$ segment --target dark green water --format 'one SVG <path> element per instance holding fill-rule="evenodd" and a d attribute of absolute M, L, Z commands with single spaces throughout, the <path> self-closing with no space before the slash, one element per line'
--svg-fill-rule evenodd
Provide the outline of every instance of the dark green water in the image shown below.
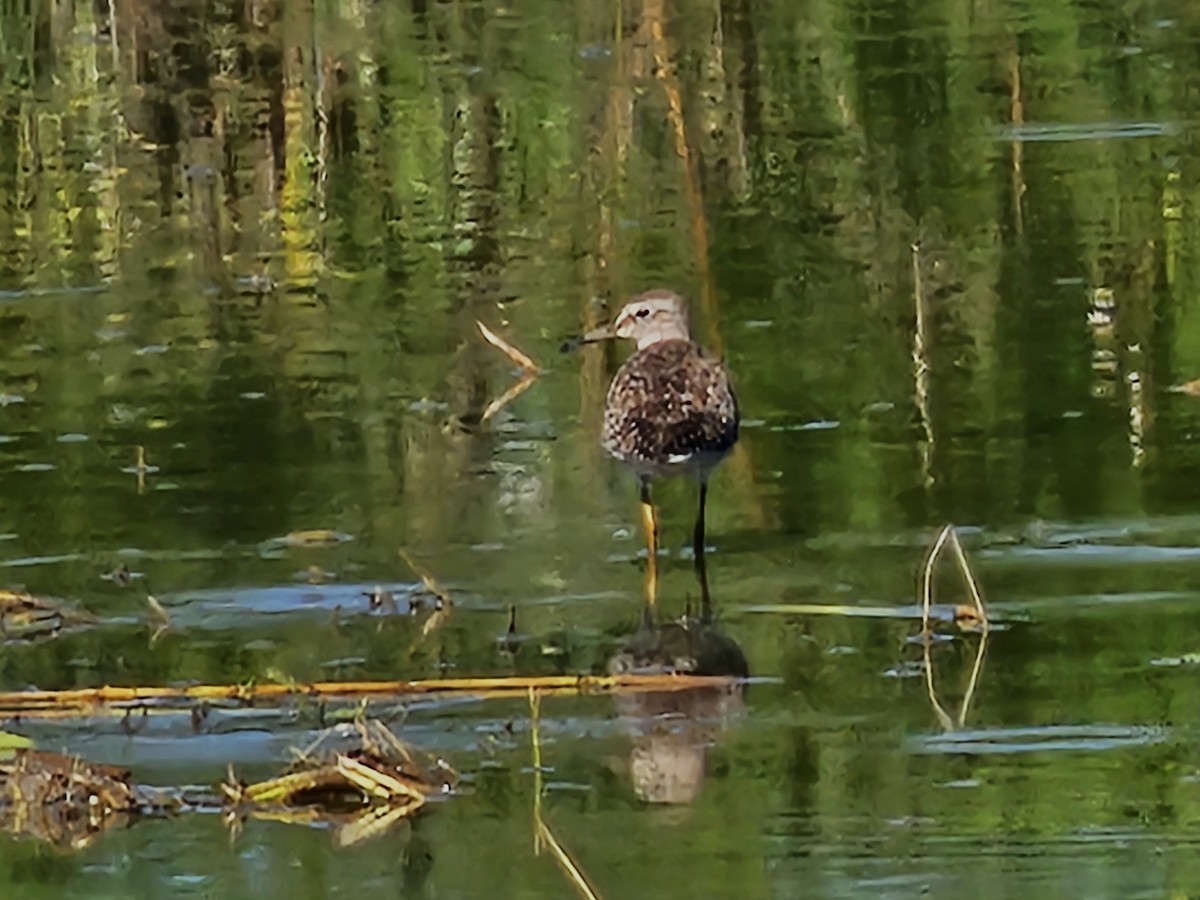
<path fill-rule="evenodd" d="M 598 671 L 641 615 L 637 488 L 595 445 L 604 388 L 623 350 L 558 356 L 557 345 L 632 292 L 667 285 L 692 297 L 697 336 L 729 359 L 745 416 L 742 445 L 712 484 L 708 565 L 722 629 L 743 647 L 755 676 L 742 711 L 684 710 L 671 739 L 646 747 L 646 709 L 618 710 L 612 698 L 545 699 L 541 713 L 547 820 L 603 897 L 1184 897 L 1200 893 L 1200 686 L 1200 399 L 1171 389 L 1200 375 L 1200 168 L 1195 126 L 1200 18 L 1191 2 L 767 2 L 524 3 L 124 2 L 42 2 L 0 15 L 0 582 L 79 603 L 99 621 L 46 640 L 0 647 L 0 689 Z M 529 710 L 524 701 L 425 702 L 380 711 L 407 740 L 444 756 L 464 775 L 460 789 L 396 832 L 341 850 L 326 829 L 251 821 L 233 837 L 213 812 L 138 822 L 74 854 L 0 837 L 0 886 L 25 897 L 569 897 L 574 891 L 548 855 L 533 855 Z M 310 707 L 176 717 L 2 724 L 46 748 L 127 766 L 149 785 L 213 786 L 233 763 L 246 778 L 273 774 L 319 727 Z M 944 522 L 958 524 L 997 621 L 964 725 L 947 734 L 927 697 L 914 609 L 923 554 Z M 664 524 L 663 611 L 677 616 L 699 596 L 687 552 L 694 496 L 688 484 L 658 490 Z M 405 547 L 451 589 L 458 606 L 444 627 L 422 640 L 420 619 L 369 611 L 362 591 L 388 584 L 404 607 L 418 585 L 397 548 Z M 515 380 L 508 362 L 477 336 L 476 318 L 509 336 L 549 372 L 482 426 L 482 411 Z M 638 761 L 656 753 L 697 775 L 686 803 L 645 804 L 634 787 Z M 953 715 L 966 689 L 980 638 L 958 635 L 933 654 L 940 696 Z M 351 538 L 330 548 L 289 548 L 279 538 L 319 527 Z M 150 643 L 145 594 L 172 611 L 172 631 Z M 523 643 L 515 658 L 500 651 L 513 605 Z M 122 562 L 141 577 L 123 587 L 101 577 Z M 845 606 L 838 614 L 788 611 L 797 605 Z M 961 587 L 947 575 L 941 599 L 961 602 Z M 333 574 L 331 583 L 306 584 L 310 565 Z M 137 447 L 151 468 L 138 488 Z"/>

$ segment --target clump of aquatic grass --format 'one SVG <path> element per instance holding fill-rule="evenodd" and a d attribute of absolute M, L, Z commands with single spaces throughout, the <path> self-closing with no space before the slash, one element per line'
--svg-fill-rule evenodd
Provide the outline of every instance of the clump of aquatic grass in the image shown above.
<path fill-rule="evenodd" d="M 337 826 L 337 842 L 344 847 L 378 835 L 424 807 L 428 796 L 446 791 L 457 782 L 457 774 L 443 760 L 419 753 L 378 720 L 363 720 L 355 723 L 356 744 L 348 748 L 336 746 L 337 739 L 346 736 L 346 728 L 336 727 L 324 731 L 312 745 L 295 754 L 295 760 L 282 775 L 249 785 L 241 782 L 231 773 L 221 788 L 228 808 L 228 822 L 236 825 L 246 814 L 305 824 L 324 820 Z"/>
<path fill-rule="evenodd" d="M 922 572 L 921 592 L 922 626 L 920 635 L 923 647 L 923 659 L 927 691 L 933 709 L 942 727 L 949 732 L 963 726 L 979 682 L 990 626 L 990 622 L 978 583 L 953 525 L 947 525 L 941 530 L 926 557 Z M 934 574 L 937 563 L 947 547 L 951 549 L 959 572 L 967 588 L 971 603 L 955 605 L 954 621 L 960 628 L 976 630 L 980 633 L 980 641 L 966 690 L 956 716 L 952 718 L 938 699 L 931 656 L 933 637 L 930 626 L 932 610 L 934 606 Z"/>
<path fill-rule="evenodd" d="M 65 849 L 80 850 L 90 845 L 109 828 L 128 821 L 130 816 L 153 811 L 163 812 L 162 798 L 156 799 L 133 782 L 129 772 L 119 767 L 87 762 L 77 757 L 19 747 L 0 762 L 0 829 L 24 837 L 31 837 Z"/>
<path fill-rule="evenodd" d="M 93 623 L 97 620 L 91 614 L 53 598 L 38 596 L 22 591 L 0 590 L 0 638 L 6 641 L 27 640 L 51 636 L 72 625 Z"/>

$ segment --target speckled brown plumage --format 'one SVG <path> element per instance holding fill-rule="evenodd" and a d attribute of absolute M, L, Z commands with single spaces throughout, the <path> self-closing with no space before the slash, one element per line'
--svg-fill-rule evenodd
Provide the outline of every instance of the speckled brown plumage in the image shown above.
<path fill-rule="evenodd" d="M 619 369 L 608 390 L 601 442 L 607 452 L 645 476 L 664 476 L 689 472 L 703 476 L 731 450 L 738 438 L 739 415 L 736 397 L 724 365 L 692 341 L 678 338 L 658 341 L 636 351 Z"/>

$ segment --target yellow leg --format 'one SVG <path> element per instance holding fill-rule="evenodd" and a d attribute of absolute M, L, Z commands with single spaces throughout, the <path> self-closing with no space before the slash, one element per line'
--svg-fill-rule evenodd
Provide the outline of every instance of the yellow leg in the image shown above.
<path fill-rule="evenodd" d="M 648 612 L 652 612 L 656 608 L 658 581 L 657 573 L 658 541 L 659 533 L 657 515 L 650 497 L 649 482 L 643 479 L 641 487 L 641 509 L 642 521 L 647 541 L 647 563 L 645 581 L 645 600 Z"/>

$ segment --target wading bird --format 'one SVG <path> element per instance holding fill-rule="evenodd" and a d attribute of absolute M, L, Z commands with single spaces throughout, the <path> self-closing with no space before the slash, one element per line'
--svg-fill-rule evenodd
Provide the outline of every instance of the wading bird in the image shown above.
<path fill-rule="evenodd" d="M 616 372 L 607 394 L 601 440 L 604 450 L 636 472 L 640 482 L 642 519 L 648 546 L 647 585 L 655 585 L 659 527 L 649 488 L 653 479 L 687 474 L 699 483 L 698 510 L 693 533 L 693 547 L 697 569 L 704 575 L 705 514 L 708 480 L 713 470 L 735 446 L 740 428 L 737 400 L 725 365 L 691 339 L 686 304 L 681 296 L 666 290 L 654 290 L 632 297 L 611 324 L 590 332 L 564 348 L 615 338 L 635 340 L 637 349 Z M 654 587 L 647 591 L 653 603 Z"/>

